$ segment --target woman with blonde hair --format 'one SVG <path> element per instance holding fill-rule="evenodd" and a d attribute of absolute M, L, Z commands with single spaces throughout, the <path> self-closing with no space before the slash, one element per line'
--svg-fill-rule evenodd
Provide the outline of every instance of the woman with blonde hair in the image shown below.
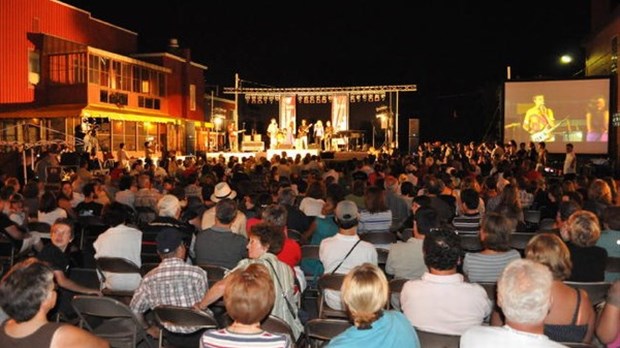
<path fill-rule="evenodd" d="M 420 347 L 420 343 L 416 333 L 408 320 L 401 312 L 393 311 L 384 311 L 388 300 L 389 289 L 386 277 L 382 270 L 375 265 L 369 263 L 365 263 L 352 269 L 345 277 L 341 289 L 342 299 L 348 310 L 350 318 L 354 325 L 329 341 L 328 347 L 351 347 L 360 346 L 388 348 L 393 347 Z"/>
<path fill-rule="evenodd" d="M 599 220 L 595 214 L 586 210 L 578 210 L 572 214 L 560 232 L 568 247 L 572 264 L 572 271 L 570 277 L 566 280 L 581 282 L 593 282 L 604 281 L 604 276 L 607 259 L 607 252 L 603 247 L 595 246 L 601 234 L 601 230 Z"/>
<path fill-rule="evenodd" d="M 544 334 L 554 341 L 563 342 L 577 342 L 590 343 L 593 337 L 596 316 L 591 302 L 586 292 L 572 287 L 563 282 L 571 275 L 572 264 L 569 249 L 558 235 L 550 233 L 542 233 L 534 236 L 529 242 L 525 250 L 525 258 L 541 263 L 550 269 L 554 279 L 551 292 L 551 296 L 553 300 L 548 314 L 544 321 Z"/>
<path fill-rule="evenodd" d="M 599 219 L 602 219 L 604 211 L 607 207 L 613 205 L 613 200 L 612 193 L 611 189 L 609 185 L 605 180 L 601 179 L 594 179 L 590 184 L 587 191 L 587 198 L 584 202 L 583 206 L 585 210 L 588 210 L 594 213 Z"/>

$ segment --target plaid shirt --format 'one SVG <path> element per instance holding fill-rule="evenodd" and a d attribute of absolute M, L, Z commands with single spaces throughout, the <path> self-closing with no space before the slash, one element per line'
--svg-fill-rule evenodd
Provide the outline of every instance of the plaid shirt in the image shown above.
<path fill-rule="evenodd" d="M 159 305 L 173 305 L 185 307 L 192 307 L 195 303 L 200 301 L 208 289 L 207 273 L 200 267 L 187 264 L 182 260 L 178 258 L 167 258 L 162 261 L 159 266 L 149 272 L 143 279 L 140 285 L 136 290 L 130 304 L 131 309 L 139 315 Z M 165 328 L 172 332 L 181 333 L 189 333 L 197 331 L 200 328 L 194 327 L 181 327 L 164 324 Z"/>

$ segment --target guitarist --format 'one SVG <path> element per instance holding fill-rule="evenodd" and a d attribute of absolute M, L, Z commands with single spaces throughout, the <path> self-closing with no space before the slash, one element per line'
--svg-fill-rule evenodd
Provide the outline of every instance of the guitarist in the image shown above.
<path fill-rule="evenodd" d="M 233 121 L 228 124 L 227 130 L 229 143 L 231 152 L 238 152 L 238 134 L 239 132 L 234 121 Z"/>
<path fill-rule="evenodd" d="M 307 124 L 307 123 L 306 119 L 302 119 L 300 127 L 298 129 L 298 136 L 299 142 L 298 142 L 301 149 L 307 149 L 308 147 L 308 135 L 309 131 L 312 126 L 312 124 Z"/>
<path fill-rule="evenodd" d="M 552 128 L 555 126 L 555 119 L 553 110 L 545 106 L 545 102 L 544 95 L 538 94 L 533 97 L 534 106 L 527 110 L 525 116 L 523 124 L 523 129 L 527 131 L 532 136 L 538 133 L 543 134 L 546 130 L 550 134 L 545 134 L 544 139 L 535 139 L 539 141 L 555 141 L 555 136 L 550 133 Z"/>

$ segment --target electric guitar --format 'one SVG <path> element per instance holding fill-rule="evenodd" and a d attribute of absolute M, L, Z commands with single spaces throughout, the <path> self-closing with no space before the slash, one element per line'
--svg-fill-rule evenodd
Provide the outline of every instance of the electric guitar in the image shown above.
<path fill-rule="evenodd" d="M 562 120 L 552 127 L 548 128 L 547 127 L 540 131 L 531 134 L 531 140 L 534 142 L 540 142 L 550 138 L 552 132 L 556 129 L 564 122 L 569 118 L 567 117 Z"/>
<path fill-rule="evenodd" d="M 310 127 L 312 127 L 313 123 L 311 123 L 305 126 L 300 126 L 299 128 L 298 137 L 302 137 L 307 135 L 309 132 Z"/>

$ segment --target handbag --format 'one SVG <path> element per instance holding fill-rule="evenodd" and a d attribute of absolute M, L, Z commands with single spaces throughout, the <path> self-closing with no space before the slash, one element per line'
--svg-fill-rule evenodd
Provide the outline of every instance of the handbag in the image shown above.
<path fill-rule="evenodd" d="M 296 319 L 297 319 L 296 311 L 295 311 L 293 306 L 290 302 L 286 295 L 286 292 L 281 283 L 274 267 L 271 263 L 271 262 L 267 260 L 267 264 L 269 264 L 270 268 L 271 268 L 276 279 L 279 287 L 280 287 L 282 296 L 285 301 L 286 304 L 289 311 L 295 320 Z"/>

